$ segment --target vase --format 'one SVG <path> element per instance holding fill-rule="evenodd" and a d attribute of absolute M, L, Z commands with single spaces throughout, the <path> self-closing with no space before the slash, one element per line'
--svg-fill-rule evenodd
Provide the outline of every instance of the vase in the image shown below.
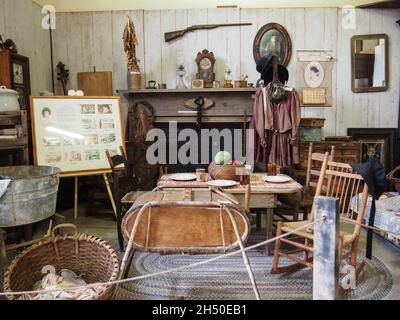
<path fill-rule="evenodd" d="M 127 76 L 128 90 L 137 90 L 141 89 L 141 74 L 140 70 L 136 71 L 132 71 L 128 70 L 127 72 Z"/>

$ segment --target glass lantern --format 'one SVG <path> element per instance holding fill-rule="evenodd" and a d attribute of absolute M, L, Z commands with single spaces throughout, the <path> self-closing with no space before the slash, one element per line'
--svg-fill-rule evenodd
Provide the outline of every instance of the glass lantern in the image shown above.
<path fill-rule="evenodd" d="M 233 88 L 232 80 L 233 80 L 231 68 L 227 65 L 225 71 L 225 75 L 224 79 L 225 81 L 224 88 Z"/>
<path fill-rule="evenodd" d="M 178 77 L 178 83 L 176 89 L 185 89 L 189 88 L 185 85 L 184 80 L 184 76 L 186 75 L 186 71 L 183 65 L 181 64 L 180 63 L 176 72 Z"/>

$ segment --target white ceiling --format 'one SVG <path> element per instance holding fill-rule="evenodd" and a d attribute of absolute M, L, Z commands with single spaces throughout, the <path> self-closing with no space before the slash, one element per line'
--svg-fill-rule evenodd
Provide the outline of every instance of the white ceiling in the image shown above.
<path fill-rule="evenodd" d="M 221 5 L 236 5 L 241 8 L 258 8 L 281 7 L 342 7 L 346 5 L 354 5 L 354 6 L 380 1 L 374 0 L 333 0 L 329 1 L 313 0 L 199 0 L 123 0 L 37 0 L 32 1 L 40 5 L 51 5 L 55 6 L 57 12 L 95 11 L 122 10 L 143 9 L 147 10 L 158 9 L 178 9 L 201 8 L 214 8 Z"/>

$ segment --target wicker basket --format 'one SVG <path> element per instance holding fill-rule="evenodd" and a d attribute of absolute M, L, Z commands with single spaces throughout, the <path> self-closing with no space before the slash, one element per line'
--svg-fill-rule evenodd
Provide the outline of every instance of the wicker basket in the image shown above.
<path fill-rule="evenodd" d="M 397 171 L 400 171 L 400 166 L 397 166 L 396 168 L 389 173 L 388 173 L 386 177 L 395 187 L 397 192 L 400 192 L 400 179 L 395 177 L 395 173 L 396 175 Z"/>
<path fill-rule="evenodd" d="M 76 225 L 71 224 L 64 224 L 56 226 L 53 230 L 53 236 L 38 242 L 25 250 L 15 258 L 7 270 L 4 277 L 4 292 L 8 292 L 27 291 L 32 290 L 34 284 L 44 276 L 41 271 L 44 266 L 49 265 L 54 266 L 57 272 L 64 268 L 71 270 L 78 274 L 83 274 L 82 279 L 88 283 L 105 282 L 116 280 L 119 274 L 119 263 L 117 255 L 113 249 L 107 242 L 96 237 L 77 233 Z M 106 300 L 112 297 L 115 286 L 107 286 L 92 300 Z M 55 236 L 55 231 L 60 228 L 68 228 L 76 230 L 74 235 Z M 6 297 L 10 300 L 15 300 L 19 297 L 10 295 Z"/>
<path fill-rule="evenodd" d="M 218 165 L 214 163 L 210 163 L 209 167 L 208 168 L 208 172 L 213 179 L 216 180 L 220 180 L 218 179 L 225 180 L 231 180 L 239 182 L 240 180 L 240 176 L 236 174 L 236 170 L 238 167 L 227 164 L 222 165 Z"/>

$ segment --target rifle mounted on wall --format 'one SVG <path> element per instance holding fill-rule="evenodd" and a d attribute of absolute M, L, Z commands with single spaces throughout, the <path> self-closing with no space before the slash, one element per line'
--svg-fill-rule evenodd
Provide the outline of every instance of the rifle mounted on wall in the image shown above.
<path fill-rule="evenodd" d="M 165 41 L 167 42 L 183 37 L 185 33 L 190 32 L 197 30 L 214 29 L 219 27 L 238 26 L 252 25 L 252 23 L 234 23 L 232 24 L 214 24 L 198 25 L 194 25 L 185 29 L 165 33 Z"/>

